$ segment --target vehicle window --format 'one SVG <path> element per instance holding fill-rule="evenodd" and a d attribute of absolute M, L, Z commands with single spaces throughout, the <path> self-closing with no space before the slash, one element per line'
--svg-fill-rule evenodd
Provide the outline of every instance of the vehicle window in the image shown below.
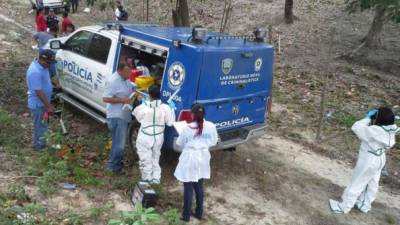
<path fill-rule="evenodd" d="M 106 64 L 108 57 L 111 45 L 111 39 L 105 37 L 98 34 L 94 34 L 91 41 L 88 51 L 88 57 L 96 61 Z"/>
<path fill-rule="evenodd" d="M 74 35 L 69 39 L 67 41 L 65 45 L 66 49 L 75 53 L 85 56 L 87 52 L 87 47 L 89 42 L 92 35 L 92 33 L 87 31 L 80 31 Z"/>

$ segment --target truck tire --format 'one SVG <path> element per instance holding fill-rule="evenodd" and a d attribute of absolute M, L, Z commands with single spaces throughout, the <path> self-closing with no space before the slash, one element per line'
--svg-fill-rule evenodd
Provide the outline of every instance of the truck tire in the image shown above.
<path fill-rule="evenodd" d="M 136 141 L 138 133 L 140 127 L 140 123 L 139 123 L 134 119 L 133 119 L 129 127 L 128 136 L 128 146 L 129 150 L 133 153 L 133 156 L 136 161 L 139 159 L 137 154 L 136 147 Z"/>

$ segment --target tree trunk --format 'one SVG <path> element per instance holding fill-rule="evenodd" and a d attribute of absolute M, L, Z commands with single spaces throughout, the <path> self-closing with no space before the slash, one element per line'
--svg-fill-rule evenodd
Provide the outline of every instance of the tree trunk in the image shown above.
<path fill-rule="evenodd" d="M 178 11 L 176 10 L 172 10 L 172 15 L 173 23 L 175 27 L 181 27 L 182 25 L 181 17 L 180 16 Z"/>
<path fill-rule="evenodd" d="M 232 0 L 225 0 L 224 4 L 224 8 L 220 26 L 220 32 L 223 33 L 224 33 L 228 25 L 230 18 L 232 10 Z"/>
<path fill-rule="evenodd" d="M 184 26 L 188 27 L 190 26 L 189 13 L 189 9 L 187 0 L 179 0 L 179 12 L 181 19 L 183 27 Z"/>
<path fill-rule="evenodd" d="M 286 23 L 290 24 L 293 23 L 294 19 L 293 10 L 293 0 L 285 0 L 285 11 L 284 16 L 285 14 L 285 19 Z"/>
<path fill-rule="evenodd" d="M 146 21 L 149 21 L 149 0 L 147 0 L 146 3 Z"/>
<path fill-rule="evenodd" d="M 172 17 L 174 26 L 178 27 L 183 26 L 190 26 L 189 13 L 189 9 L 188 5 L 187 0 L 176 0 L 176 2 L 175 9 L 172 9 Z"/>
<path fill-rule="evenodd" d="M 377 7 L 375 11 L 375 15 L 371 26 L 369 31 L 365 38 L 364 37 L 363 41 L 367 47 L 371 47 L 372 46 L 378 41 L 380 33 L 381 33 L 385 19 L 385 8 L 383 7 Z"/>

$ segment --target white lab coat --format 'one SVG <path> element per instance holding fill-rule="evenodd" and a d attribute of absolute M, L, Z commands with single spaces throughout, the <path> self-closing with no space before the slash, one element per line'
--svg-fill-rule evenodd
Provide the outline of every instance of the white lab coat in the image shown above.
<path fill-rule="evenodd" d="M 371 203 L 375 200 L 379 185 L 381 171 L 385 164 L 386 160 L 385 151 L 393 147 L 395 143 L 395 135 L 398 131 L 397 125 L 383 126 L 369 125 L 371 121 L 368 117 L 355 123 L 352 128 L 353 131 L 361 141 L 358 159 L 353 173 L 350 185 L 345 190 L 342 196 L 342 201 L 341 203 L 331 200 L 331 206 L 332 210 L 343 213 L 347 213 L 355 206 L 364 212 L 368 212 L 371 208 Z"/>
<path fill-rule="evenodd" d="M 197 123 L 190 123 L 184 128 L 175 143 L 183 150 L 179 158 L 179 162 L 176 169 L 174 174 L 177 179 L 182 182 L 198 182 L 199 179 L 210 179 L 210 155 L 209 148 L 216 145 L 218 140 L 218 135 L 216 127 L 214 124 L 208 121 L 204 121 L 202 136 L 196 136 L 197 129 L 196 131 Z"/>
<path fill-rule="evenodd" d="M 118 19 L 121 15 L 121 13 L 119 9 L 117 7 L 115 10 L 115 14 L 114 12 L 115 16 L 115 20 L 119 21 L 118 20 Z"/>
<path fill-rule="evenodd" d="M 137 153 L 138 153 L 140 159 L 139 164 L 141 171 L 143 180 L 151 181 L 155 180 L 159 181 L 161 177 L 161 169 L 159 165 L 159 158 L 161 154 L 160 151 L 163 145 L 165 125 L 172 126 L 175 121 L 175 113 L 167 104 L 162 104 L 160 100 L 156 100 L 152 101 L 146 101 L 134 109 L 133 114 L 137 120 L 141 125 L 139 129 L 138 136 L 136 142 Z"/>

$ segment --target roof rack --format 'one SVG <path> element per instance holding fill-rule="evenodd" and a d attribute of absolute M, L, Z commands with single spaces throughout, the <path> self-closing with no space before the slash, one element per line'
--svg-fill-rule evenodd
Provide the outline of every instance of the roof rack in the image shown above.
<path fill-rule="evenodd" d="M 152 22 L 144 22 L 138 21 L 138 22 L 120 21 L 105 21 L 100 24 L 104 27 L 101 29 L 113 30 L 117 30 L 121 31 L 126 26 L 137 26 L 154 27 L 158 27 L 159 25 L 159 24 Z"/>
<path fill-rule="evenodd" d="M 217 36 L 209 36 L 206 41 L 207 45 L 210 39 L 211 40 L 218 40 L 218 44 L 220 44 L 222 40 L 237 40 L 242 39 L 244 41 L 244 45 L 247 41 L 251 41 L 255 40 L 255 37 L 252 35 L 243 35 L 239 36 L 231 35 L 221 35 Z"/>

